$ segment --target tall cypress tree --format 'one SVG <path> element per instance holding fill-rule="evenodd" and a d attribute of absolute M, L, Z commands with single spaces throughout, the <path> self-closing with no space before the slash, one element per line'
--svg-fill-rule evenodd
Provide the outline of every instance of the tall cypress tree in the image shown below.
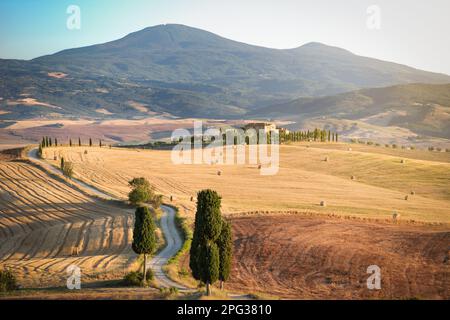
<path fill-rule="evenodd" d="M 221 206 L 221 198 L 215 191 L 207 189 L 200 191 L 197 195 L 197 209 L 195 219 L 194 232 L 190 252 L 190 265 L 194 278 L 205 283 L 208 296 L 211 292 L 210 285 L 219 279 L 219 271 L 220 265 L 219 250 L 216 243 L 222 231 L 222 221 L 220 208 Z"/>
<path fill-rule="evenodd" d="M 89 146 L 92 147 L 92 140 L 93 139 L 89 138 Z"/>
<path fill-rule="evenodd" d="M 232 234 L 231 225 L 229 222 L 223 221 L 222 224 L 222 228 L 221 233 L 218 239 L 217 243 L 219 250 L 219 258 L 220 262 L 219 267 L 219 273 L 220 287 L 223 291 L 223 282 L 227 281 L 229 277 L 231 269 L 232 251 Z"/>
<path fill-rule="evenodd" d="M 147 255 L 151 254 L 155 251 L 156 247 L 155 222 L 154 224 L 153 218 L 148 208 L 149 207 L 137 207 L 135 214 L 135 223 L 134 227 L 133 236 L 132 248 L 135 253 L 144 255 L 143 276 L 142 284 L 145 285 L 146 280 L 147 268 Z"/>
<path fill-rule="evenodd" d="M 81 146 L 81 138 L 79 138 L 78 141 L 78 145 Z"/>
<path fill-rule="evenodd" d="M 73 140 L 69 139 L 69 144 L 71 148 L 72 145 L 72 141 Z"/>

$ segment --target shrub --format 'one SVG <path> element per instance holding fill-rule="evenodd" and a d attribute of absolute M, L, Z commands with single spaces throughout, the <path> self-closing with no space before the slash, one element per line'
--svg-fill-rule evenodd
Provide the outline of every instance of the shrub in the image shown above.
<path fill-rule="evenodd" d="M 448 148 L 445 149 L 446 152 L 450 152 L 450 149 Z"/>
<path fill-rule="evenodd" d="M 171 288 L 160 288 L 160 291 L 164 297 L 168 298 L 169 297 L 178 294 L 179 291 L 178 288 L 174 287 L 169 287 Z"/>
<path fill-rule="evenodd" d="M 125 275 L 123 279 L 123 284 L 126 286 L 141 286 L 142 284 L 142 279 L 143 275 L 142 273 L 137 271 L 133 271 Z M 149 281 L 153 280 L 153 274 L 151 269 L 148 269 L 146 273 L 146 281 Z"/>
<path fill-rule="evenodd" d="M 434 151 L 434 147 L 433 146 L 429 146 L 431 147 L 428 147 L 429 152 L 430 151 Z"/>
<path fill-rule="evenodd" d="M 10 270 L 6 269 L 5 269 L 1 271 L 0 272 L 0 292 L 7 292 L 12 291 L 17 289 L 18 287 L 16 279 L 14 275 Z"/>

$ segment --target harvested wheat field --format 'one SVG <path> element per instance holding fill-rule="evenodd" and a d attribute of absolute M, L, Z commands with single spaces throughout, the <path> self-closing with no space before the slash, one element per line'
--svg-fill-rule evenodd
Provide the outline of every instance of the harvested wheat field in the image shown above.
<path fill-rule="evenodd" d="M 446 162 L 409 158 L 401 163 L 405 157 L 375 153 L 342 150 L 342 144 L 336 144 L 336 148 L 332 149 L 309 147 L 305 145 L 280 146 L 280 168 L 278 174 L 271 176 L 261 176 L 257 165 L 222 165 L 218 164 L 188 165 L 176 165 L 171 162 L 171 150 L 147 150 L 91 147 L 62 147 L 45 149 L 45 158 L 52 163 L 58 166 L 61 156 L 74 163 L 75 176 L 113 195 L 125 198 L 128 191 L 127 183 L 131 178 L 142 176 L 147 178 L 167 200 L 172 195 L 174 203 L 180 206 L 186 214 L 192 216 L 195 208 L 196 191 L 207 188 L 216 189 L 223 198 L 223 213 L 232 213 L 263 210 L 275 211 L 298 210 L 320 213 L 391 219 L 394 211 L 398 212 L 404 220 L 411 220 L 441 223 L 450 223 L 450 163 Z M 319 204 L 324 201 L 326 207 Z"/>
<path fill-rule="evenodd" d="M 364 222 L 359 219 L 342 219 L 303 215 L 279 216 L 255 216 L 232 218 L 234 237 L 234 254 L 231 279 L 226 289 L 238 291 L 268 294 L 282 298 L 309 299 L 413 299 L 450 299 L 450 230 L 427 226 L 398 225 L 385 223 Z M 371 275 L 366 272 L 369 265 L 378 265 L 381 269 L 381 290 L 367 290 L 366 280 Z"/>
<path fill-rule="evenodd" d="M 90 197 L 78 190 L 71 187 L 57 178 L 50 176 L 41 169 L 23 161 L 7 161 L 3 159 L 0 163 L 0 268 L 5 267 L 13 269 L 18 278 L 20 285 L 24 287 L 65 286 L 67 277 L 66 268 L 73 263 L 81 268 L 83 282 L 111 277 L 116 273 L 124 273 L 136 257 L 130 249 L 132 235 L 133 217 L 127 210 Z"/>

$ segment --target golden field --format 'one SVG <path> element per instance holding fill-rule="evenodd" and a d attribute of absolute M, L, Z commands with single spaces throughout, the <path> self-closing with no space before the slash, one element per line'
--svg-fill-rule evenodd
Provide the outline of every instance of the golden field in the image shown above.
<path fill-rule="evenodd" d="M 345 144 L 304 144 L 282 145 L 280 149 L 280 168 L 278 174 L 271 176 L 260 175 L 257 165 L 176 165 L 171 162 L 171 150 L 149 150 L 89 147 L 68 147 L 46 148 L 44 154 L 45 159 L 58 167 L 61 156 L 74 163 L 75 177 L 90 183 L 103 190 L 119 197 L 125 198 L 129 190 L 127 182 L 134 177 L 146 176 L 167 201 L 169 197 L 189 215 L 193 214 L 196 192 L 205 188 L 217 190 L 223 198 L 223 212 L 227 214 L 260 211 L 296 211 L 356 216 L 366 218 L 391 219 L 394 210 L 401 215 L 401 219 L 438 223 L 450 223 L 450 154 L 410 150 L 386 150 L 382 147 L 374 147 Z M 321 201 L 326 201 L 326 207 L 319 206 Z"/>

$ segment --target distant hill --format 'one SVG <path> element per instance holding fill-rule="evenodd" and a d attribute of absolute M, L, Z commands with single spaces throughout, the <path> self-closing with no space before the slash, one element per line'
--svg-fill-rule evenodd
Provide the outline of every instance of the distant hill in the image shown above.
<path fill-rule="evenodd" d="M 363 89 L 331 96 L 315 98 L 300 98 L 287 103 L 267 107 L 254 112 L 249 116 L 265 118 L 279 118 L 305 122 L 309 119 L 318 118 L 333 118 L 332 122 L 338 119 L 359 120 L 365 123 L 381 127 L 394 126 L 408 129 L 417 134 L 450 139 L 450 84 L 441 85 L 421 84 L 409 84 L 380 88 Z"/>
<path fill-rule="evenodd" d="M 0 114 L 0 119 L 14 120 L 39 116 L 68 117 L 129 118 L 146 116 L 150 114 L 169 114 L 182 117 L 242 117 L 254 110 L 289 101 L 298 97 L 312 97 L 332 95 L 362 88 L 377 87 L 420 82 L 425 83 L 450 83 L 450 76 L 423 71 L 402 65 L 359 56 L 345 50 L 318 43 L 310 43 L 294 49 L 279 50 L 250 45 L 226 39 L 209 32 L 181 25 L 172 24 L 152 27 L 130 34 L 119 40 L 87 47 L 66 50 L 29 61 L 13 60 L 0 60 L 0 108 L 7 113 Z M 23 103 L 24 96 L 37 100 L 41 104 Z M 58 107 L 50 108 L 46 104 Z"/>

